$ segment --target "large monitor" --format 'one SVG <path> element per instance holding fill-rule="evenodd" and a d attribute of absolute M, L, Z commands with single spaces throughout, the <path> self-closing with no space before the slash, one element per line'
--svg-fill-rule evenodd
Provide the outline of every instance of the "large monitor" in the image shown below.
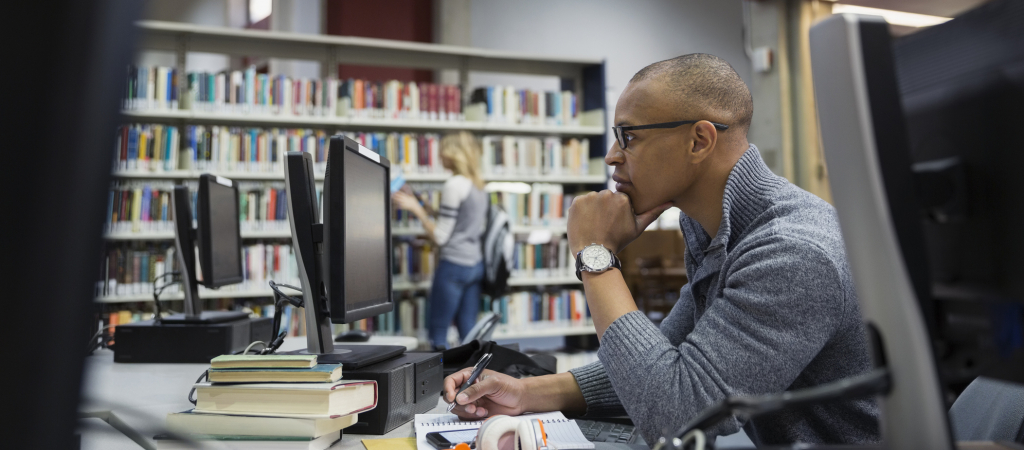
<path fill-rule="evenodd" d="M 182 285 L 185 297 L 183 312 L 162 318 L 162 323 L 215 323 L 248 318 L 247 313 L 240 311 L 202 311 L 202 302 L 198 290 L 199 283 L 211 289 L 243 281 L 241 254 L 239 187 L 232 180 L 209 174 L 201 174 L 199 181 L 198 195 L 195 202 L 197 228 L 193 225 L 192 197 L 188 186 L 175 186 L 172 196 L 175 247 L 181 274 Z M 195 250 L 198 242 L 199 252 L 198 259 L 200 267 L 197 272 Z"/>
<path fill-rule="evenodd" d="M 863 311 L 874 343 L 876 364 L 889 367 L 893 389 L 880 399 L 886 445 L 892 448 L 953 448 L 947 417 L 948 402 L 958 387 L 980 375 L 1024 382 L 1024 284 L 1019 274 L 1024 265 L 1024 237 L 1016 231 L 1024 217 L 1024 179 L 1019 172 L 1024 165 L 1024 153 L 1017 137 L 1024 114 L 1024 3 L 1012 1 L 988 3 L 951 21 L 896 40 L 890 37 L 888 25 L 878 17 L 840 15 L 824 20 L 811 29 L 811 57 L 822 136 L 834 198 Z"/>
<path fill-rule="evenodd" d="M 330 323 L 348 323 L 393 311 L 392 266 L 389 181 L 391 165 L 387 159 L 344 136 L 335 136 L 330 139 L 323 193 L 323 222 L 320 218 L 311 155 L 303 152 L 289 152 L 285 158 L 286 191 L 288 196 L 289 219 L 303 293 L 307 339 L 307 348 L 299 353 L 318 354 L 320 362 L 341 362 L 348 368 L 357 368 L 399 355 L 405 350 L 402 346 L 334 345 Z"/>

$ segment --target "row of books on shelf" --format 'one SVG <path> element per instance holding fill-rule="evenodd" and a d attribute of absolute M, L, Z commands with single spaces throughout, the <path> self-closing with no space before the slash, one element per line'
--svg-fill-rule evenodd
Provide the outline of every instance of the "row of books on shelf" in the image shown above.
<path fill-rule="evenodd" d="M 480 312 L 492 311 L 501 315 L 499 328 L 512 334 L 521 330 L 540 329 L 589 325 L 591 321 L 585 297 L 581 290 L 568 289 L 518 292 L 496 299 L 481 297 Z M 350 330 L 362 330 L 385 336 L 406 336 L 415 337 L 422 341 L 427 341 L 426 331 L 428 302 L 426 296 L 406 294 L 395 300 L 395 308 L 390 312 L 344 325 L 334 325 L 334 332 L 338 333 Z M 152 305 L 141 303 L 133 306 L 119 305 L 109 308 L 100 318 L 102 327 L 111 329 L 117 325 L 152 319 L 153 315 Z M 262 304 L 247 302 L 234 305 L 230 299 L 204 300 L 207 309 L 241 309 L 257 317 L 273 317 L 276 308 L 270 303 Z M 305 336 L 304 309 L 286 305 L 282 313 L 282 330 L 287 331 L 287 336 Z"/>
<path fill-rule="evenodd" d="M 172 182 L 148 181 L 115 181 L 109 191 L 105 229 L 107 234 L 122 234 L 164 232 L 173 231 L 173 208 L 171 204 L 171 192 L 174 186 Z M 242 231 L 288 231 L 287 198 L 285 186 L 280 182 L 239 182 L 239 197 L 240 227 Z M 197 181 L 186 181 L 181 184 L 189 187 L 191 215 L 196 218 L 196 209 L 198 196 Z M 318 205 L 322 208 L 322 185 L 317 185 Z"/>
<path fill-rule="evenodd" d="M 313 156 L 316 172 L 323 173 L 326 167 L 330 135 L 324 130 L 288 128 L 269 128 L 192 125 L 181 127 L 159 124 L 124 124 L 117 129 L 112 164 L 114 173 L 160 173 L 182 170 L 253 173 L 283 173 L 283 154 L 292 151 L 308 152 Z M 483 174 L 530 175 L 589 175 L 589 139 L 546 137 L 485 136 L 483 140 L 482 169 Z M 397 168 L 409 173 L 446 173 L 440 157 L 440 135 L 433 133 L 355 132 L 336 132 L 348 136 L 385 157 Z"/>
<path fill-rule="evenodd" d="M 158 66 L 129 66 L 123 107 L 130 111 L 192 110 L 213 113 L 277 116 L 348 117 L 389 120 L 460 121 L 466 120 L 516 124 L 560 126 L 579 125 L 580 107 L 573 91 L 542 91 L 516 88 L 511 86 L 482 86 L 473 90 L 466 104 L 475 106 L 464 111 L 461 87 L 454 85 L 393 80 L 375 81 L 351 78 L 297 78 L 256 72 L 254 65 L 242 70 L 214 72 L 189 72 L 184 75 L 184 85 L 180 85 L 177 68 Z"/>
<path fill-rule="evenodd" d="M 461 89 L 455 85 L 428 83 L 402 82 L 397 80 L 375 81 L 358 79 L 318 78 L 297 78 L 256 72 L 255 65 L 243 70 L 212 72 L 189 72 L 184 75 L 184 86 L 179 85 L 177 69 L 173 67 L 153 66 L 129 66 L 123 109 L 134 111 L 182 109 L 216 113 L 237 114 L 395 119 L 454 121 L 462 119 Z"/>
<path fill-rule="evenodd" d="M 589 175 L 590 156 L 589 139 L 566 139 L 551 137 L 483 136 L 482 141 L 482 171 L 485 175 L 492 174 L 523 175 Z"/>
<path fill-rule="evenodd" d="M 171 192 L 175 184 L 165 181 L 115 181 L 109 191 L 105 227 L 105 233 L 118 234 L 169 232 L 173 230 L 173 208 L 171 204 Z M 532 183 L 530 193 L 524 194 L 501 192 L 491 192 L 491 201 L 502 206 L 509 215 L 512 224 L 526 226 L 561 226 L 565 224 L 566 212 L 576 195 L 563 193 L 562 184 Z M 282 182 L 239 182 L 240 224 L 242 231 L 288 231 L 286 189 Z M 437 212 L 440 208 L 441 185 L 434 183 L 409 183 L 423 204 Z M 405 210 L 393 209 L 392 214 L 392 229 L 415 229 L 423 226 L 414 215 Z M 190 187 L 190 204 L 194 218 L 197 198 L 197 182 L 185 181 L 183 185 Z M 318 205 L 322 212 L 322 185 L 317 184 Z"/>
<path fill-rule="evenodd" d="M 539 324 L 550 323 L 581 325 L 590 321 L 590 314 L 583 291 L 565 289 L 554 291 L 527 291 L 515 292 L 495 300 L 491 303 L 491 310 L 501 315 L 501 324 L 512 330 L 530 327 L 535 327 Z"/>
<path fill-rule="evenodd" d="M 490 192 L 491 202 L 500 205 L 508 213 L 511 225 L 557 227 L 564 226 L 566 222 L 566 213 L 576 194 L 564 194 L 563 184 L 543 183 L 531 183 L 530 193 Z M 421 183 L 409 184 L 423 205 L 439 212 L 442 186 L 437 184 Z M 393 229 L 412 229 L 423 227 L 416 216 L 404 210 L 395 210 L 392 217 Z"/>
<path fill-rule="evenodd" d="M 109 191 L 105 228 L 105 232 L 120 234 L 162 232 L 172 231 L 173 209 L 170 202 L 174 184 L 166 181 L 115 181 Z M 530 226 L 564 226 L 568 209 L 574 198 L 575 194 L 564 194 L 562 184 L 532 183 L 529 193 L 491 192 L 491 201 L 503 207 L 508 214 L 513 225 Z M 288 231 L 287 202 L 286 188 L 282 182 L 239 182 L 240 226 L 243 231 Z M 409 183 L 411 187 L 424 205 L 435 211 L 440 211 L 441 185 L 434 183 Z M 393 209 L 392 214 L 392 229 L 416 229 L 422 226 L 418 219 L 407 210 Z M 194 218 L 197 198 L 197 182 L 185 181 L 183 185 L 190 187 L 190 204 Z M 322 185 L 318 184 L 316 190 L 318 205 L 322 214 Z"/>
<path fill-rule="evenodd" d="M 467 120 L 492 122 L 497 123 L 560 126 L 579 125 L 579 107 L 575 94 L 571 91 L 541 91 L 525 89 L 517 89 L 512 86 L 481 86 L 472 91 L 468 104 L 482 106 L 477 109 L 467 108 L 466 112 Z"/>
<path fill-rule="evenodd" d="M 491 192 L 491 202 L 501 206 L 509 216 L 510 223 L 515 225 L 536 226 L 556 226 L 565 225 L 568 211 L 576 195 L 564 193 L 563 185 L 559 184 L 539 183 L 533 183 L 529 193 Z"/>
<path fill-rule="evenodd" d="M 514 242 L 513 253 L 513 268 L 511 276 L 518 278 L 549 278 L 566 276 L 574 273 L 574 259 L 569 253 L 567 238 L 560 236 L 547 243 L 531 243 L 520 241 Z M 436 254 L 433 250 L 433 245 L 429 240 L 414 238 L 398 238 L 393 246 L 394 282 L 424 282 L 431 281 L 437 264 Z"/>
<path fill-rule="evenodd" d="M 135 242 L 109 243 L 102 258 L 100 274 L 96 289 L 96 296 L 111 298 L 153 293 L 153 283 L 166 273 L 177 272 L 179 268 L 174 246 L 169 243 Z M 221 293 L 267 291 L 268 280 L 294 285 L 298 284 L 297 265 L 290 244 L 257 242 L 243 246 L 241 255 L 243 278 L 241 283 L 222 287 L 215 291 Z M 549 243 L 537 244 L 519 242 L 515 243 L 513 259 L 514 263 L 513 277 L 538 278 L 566 276 L 572 273 L 572 258 L 568 253 L 567 240 L 562 237 Z M 436 254 L 429 240 L 415 238 L 398 238 L 393 248 L 393 279 L 395 283 L 431 281 L 436 267 Z M 181 292 L 178 284 L 172 284 L 164 292 L 174 294 Z M 201 295 L 207 290 L 200 285 Z"/>
<path fill-rule="evenodd" d="M 170 182 L 149 182 L 145 183 L 125 182 L 114 182 L 108 194 L 108 201 L 104 227 L 106 233 L 137 233 L 167 231 L 173 230 L 173 208 L 171 204 L 171 194 L 173 190 L 174 184 Z"/>
<path fill-rule="evenodd" d="M 108 245 L 101 262 L 101 271 L 96 290 L 96 296 L 111 297 L 153 293 L 154 281 L 163 284 L 171 281 L 169 276 L 161 279 L 166 274 L 180 271 L 180 266 L 174 245 L 168 244 L 117 243 Z M 258 242 L 243 246 L 241 256 L 243 279 L 241 283 L 221 287 L 216 292 L 225 292 L 268 290 L 267 284 L 269 280 L 292 285 L 298 285 L 298 271 L 295 257 L 290 245 L 285 244 Z M 175 283 L 168 286 L 163 292 L 173 294 L 181 292 L 179 284 Z M 201 279 L 201 271 L 197 270 L 197 277 Z M 200 286 L 201 293 L 207 289 Z"/>

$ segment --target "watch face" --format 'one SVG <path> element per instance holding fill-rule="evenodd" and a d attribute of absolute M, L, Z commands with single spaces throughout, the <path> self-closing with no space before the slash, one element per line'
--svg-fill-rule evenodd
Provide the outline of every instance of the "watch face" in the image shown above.
<path fill-rule="evenodd" d="M 599 245 L 593 245 L 585 248 L 581 255 L 581 260 L 584 265 L 591 269 L 600 270 L 607 268 L 611 265 L 611 252 Z"/>

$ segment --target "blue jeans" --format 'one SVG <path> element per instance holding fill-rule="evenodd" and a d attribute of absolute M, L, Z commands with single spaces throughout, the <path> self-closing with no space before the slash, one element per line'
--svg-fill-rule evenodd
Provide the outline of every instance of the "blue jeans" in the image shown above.
<path fill-rule="evenodd" d="M 464 338 L 476 323 L 481 300 L 481 284 L 484 272 L 483 261 L 471 267 L 441 260 L 436 269 L 432 285 L 428 309 L 430 318 L 427 322 L 429 338 L 436 348 L 447 348 L 447 333 L 452 320 L 455 319 L 460 338 Z"/>

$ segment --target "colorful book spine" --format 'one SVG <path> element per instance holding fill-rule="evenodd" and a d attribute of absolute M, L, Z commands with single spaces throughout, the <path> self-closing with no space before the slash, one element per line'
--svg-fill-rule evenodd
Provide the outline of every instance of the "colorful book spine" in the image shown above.
<path fill-rule="evenodd" d="M 107 214 L 104 227 L 107 234 L 128 233 L 164 232 L 173 230 L 170 202 L 170 193 L 173 189 L 173 182 L 149 182 L 121 181 L 114 182 L 108 195 Z"/>
<path fill-rule="evenodd" d="M 574 274 L 574 264 L 575 258 L 569 253 L 567 240 L 563 237 L 555 238 L 550 243 L 534 244 L 520 241 L 515 243 L 514 248 L 512 277 L 536 278 L 560 277 Z"/>
<path fill-rule="evenodd" d="M 528 176 L 547 175 L 589 175 L 590 148 L 588 139 L 562 139 L 555 137 L 542 138 L 507 136 L 484 136 L 481 141 L 482 147 L 481 163 L 483 175 L 499 174 Z"/>
<path fill-rule="evenodd" d="M 127 81 L 123 99 L 123 109 L 134 111 L 157 110 L 175 110 L 179 108 L 178 95 L 177 69 L 172 67 L 152 66 L 141 66 L 129 65 L 127 69 Z"/>
<path fill-rule="evenodd" d="M 97 295 L 114 300 L 119 296 L 132 296 L 153 293 L 153 282 L 166 273 L 180 271 L 173 245 L 168 241 L 159 243 L 145 242 L 111 243 L 107 247 L 101 265 L 103 270 L 97 283 Z M 290 245 L 260 241 L 242 246 L 241 254 L 243 282 L 223 287 L 214 292 L 261 292 L 271 296 L 267 283 L 270 279 L 285 284 L 298 285 L 298 271 L 295 256 Z M 180 287 L 176 284 L 163 291 L 170 294 L 180 293 Z M 159 284 L 171 280 L 169 276 Z M 201 295 L 206 291 L 201 287 Z"/>

